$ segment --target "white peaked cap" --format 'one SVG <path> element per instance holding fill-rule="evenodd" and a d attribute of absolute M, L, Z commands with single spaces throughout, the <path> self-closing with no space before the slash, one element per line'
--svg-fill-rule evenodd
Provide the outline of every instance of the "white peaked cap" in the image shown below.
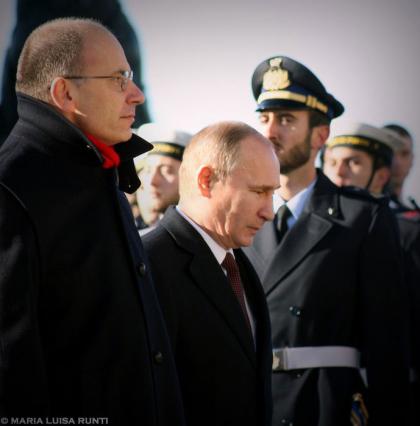
<path fill-rule="evenodd" d="M 402 147 L 403 143 L 401 139 L 396 133 L 391 130 L 377 127 L 361 122 L 353 122 L 337 121 L 337 122 L 333 129 L 333 134 L 327 144 L 327 146 L 331 147 L 343 144 L 349 145 L 353 145 L 352 140 L 352 136 L 354 139 L 354 145 L 357 145 L 357 138 L 360 138 L 378 142 L 393 150 L 393 151 Z M 347 140 L 344 138 L 348 137 Z"/>
<path fill-rule="evenodd" d="M 149 142 L 153 144 L 158 143 L 175 144 L 184 147 L 188 144 L 192 137 L 191 134 L 181 130 L 175 129 L 164 124 L 156 123 L 147 123 L 140 126 L 137 131 L 137 135 Z"/>

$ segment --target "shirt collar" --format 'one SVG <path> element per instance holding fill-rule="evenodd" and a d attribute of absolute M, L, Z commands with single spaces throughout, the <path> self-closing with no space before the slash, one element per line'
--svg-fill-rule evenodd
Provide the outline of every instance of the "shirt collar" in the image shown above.
<path fill-rule="evenodd" d="M 176 211 L 186 220 L 191 224 L 195 230 L 199 233 L 206 243 L 215 257 L 219 264 L 221 264 L 225 258 L 227 252 L 230 252 L 233 256 L 234 254 L 232 249 L 227 250 L 222 247 L 208 234 L 196 223 L 191 219 L 176 205 Z"/>
<path fill-rule="evenodd" d="M 309 198 L 313 191 L 317 178 L 315 178 L 308 186 L 299 192 L 286 202 L 276 193 L 274 194 L 273 199 L 273 207 L 275 214 L 281 205 L 286 204 L 292 214 L 293 218 L 297 220 L 301 214 L 303 210 L 307 200 Z"/>

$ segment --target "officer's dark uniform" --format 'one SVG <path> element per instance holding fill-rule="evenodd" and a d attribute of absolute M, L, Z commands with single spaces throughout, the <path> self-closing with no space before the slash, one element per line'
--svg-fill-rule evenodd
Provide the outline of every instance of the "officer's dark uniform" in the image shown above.
<path fill-rule="evenodd" d="M 412 425 L 419 425 L 420 418 L 418 413 L 419 391 L 418 371 L 419 367 L 418 361 L 420 353 L 420 344 L 418 331 L 420 326 L 419 308 L 420 304 L 420 223 L 417 213 L 400 204 L 398 205 L 389 197 L 389 206 L 396 217 L 400 236 L 400 240 L 403 254 L 404 278 L 407 287 L 410 327 L 409 333 L 411 342 L 410 351 L 410 386 L 412 393 Z M 402 147 L 403 143 L 394 131 L 384 128 L 380 129 L 363 123 L 348 123 L 337 132 L 336 136 L 328 141 L 327 146 L 330 150 L 336 147 L 348 147 L 352 149 L 366 152 L 372 159 L 372 172 L 366 189 L 368 189 L 375 173 L 378 168 L 391 168 L 394 152 Z M 384 188 L 380 189 L 384 192 Z"/>
<path fill-rule="evenodd" d="M 401 288 L 402 276 L 401 255 L 393 216 L 384 200 L 374 198 L 362 190 L 338 188 L 319 171 L 315 185 L 298 220 L 278 244 L 275 225 L 276 221 L 266 224 L 256 236 L 253 245 L 246 251 L 262 279 L 271 317 L 274 354 L 273 371 L 274 425 L 312 426 L 349 425 L 353 398 L 359 392 L 363 392 L 370 418 L 370 425 L 404 425 L 405 421 L 408 389 L 407 344 L 401 331 L 406 312 Z M 289 108 L 297 110 L 315 110 L 329 118 L 338 117 L 345 109 L 326 90 L 314 74 L 301 64 L 289 58 L 280 56 L 266 60 L 258 66 L 253 75 L 252 84 L 259 111 Z M 359 373 L 358 354 L 361 354 L 361 366 L 366 368 L 369 388 L 366 393 Z"/>
<path fill-rule="evenodd" d="M 420 326 L 420 213 L 413 211 L 413 210 L 397 214 L 397 219 L 400 231 L 401 243 L 404 255 L 404 268 L 406 281 L 408 285 L 409 298 L 410 302 L 410 325 L 411 359 L 410 382 L 412 406 L 411 414 L 412 418 L 412 425 L 420 425 L 420 336 L 419 332 Z"/>

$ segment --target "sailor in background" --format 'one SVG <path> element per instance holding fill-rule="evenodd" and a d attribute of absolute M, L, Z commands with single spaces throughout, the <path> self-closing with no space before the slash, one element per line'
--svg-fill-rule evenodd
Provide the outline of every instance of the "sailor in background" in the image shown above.
<path fill-rule="evenodd" d="M 139 210 L 139 215 L 136 220 L 140 235 L 144 235 L 156 226 L 157 222 L 163 215 L 168 206 L 172 204 L 177 205 L 179 198 L 179 180 L 178 175 L 184 150 L 193 135 L 186 132 L 168 127 L 168 126 L 158 123 L 148 123 L 143 125 L 138 129 L 137 134 L 154 145 L 154 149 L 144 156 L 138 158 L 136 165 L 139 177 L 141 181 L 141 186 L 136 193 L 137 203 Z"/>
<path fill-rule="evenodd" d="M 410 172 L 413 165 L 414 159 L 413 140 L 412 136 L 408 130 L 402 126 L 397 124 L 391 123 L 383 127 L 396 133 L 402 143 L 397 147 L 394 148 L 394 152 L 393 161 L 391 169 L 391 177 L 389 185 L 389 192 L 391 200 L 390 207 L 397 212 L 403 212 L 415 210 L 419 214 L 420 210 L 418 205 L 412 196 L 407 198 L 413 206 L 407 206 L 403 200 L 404 183 Z"/>
<path fill-rule="evenodd" d="M 324 173 L 335 183 L 340 186 L 351 185 L 364 188 L 377 197 L 387 192 L 388 183 L 391 177 L 395 154 L 405 149 L 406 145 L 399 135 L 386 128 L 381 129 L 364 123 L 345 123 L 336 130 L 336 135 L 328 141 L 323 162 Z M 419 407 L 420 398 L 418 377 L 420 350 L 420 340 L 418 332 L 420 324 L 420 224 L 412 218 L 405 217 L 406 213 L 393 210 L 397 218 L 404 258 L 404 275 L 409 296 L 410 310 L 410 326 L 409 331 L 411 344 L 410 359 L 412 369 L 410 373 L 410 386 L 412 393 L 412 424 L 420 424 Z M 407 330 L 402 329 L 400 333 L 406 333 Z"/>

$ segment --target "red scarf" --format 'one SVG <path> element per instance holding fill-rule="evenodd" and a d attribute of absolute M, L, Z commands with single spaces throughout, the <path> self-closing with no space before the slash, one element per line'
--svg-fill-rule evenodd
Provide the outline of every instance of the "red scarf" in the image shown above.
<path fill-rule="evenodd" d="M 100 152 L 103 156 L 104 160 L 102 167 L 106 169 L 114 167 L 118 167 L 120 163 L 120 158 L 118 154 L 115 150 L 113 146 L 107 145 L 101 141 L 90 134 L 86 134 L 87 138 L 91 141 Z"/>

